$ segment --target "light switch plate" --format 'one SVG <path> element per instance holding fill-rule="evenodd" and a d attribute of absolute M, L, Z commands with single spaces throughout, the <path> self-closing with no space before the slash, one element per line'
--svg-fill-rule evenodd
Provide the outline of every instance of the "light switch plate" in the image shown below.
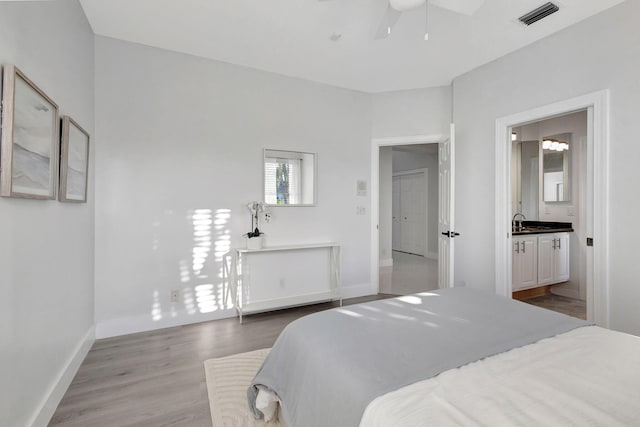
<path fill-rule="evenodd" d="M 357 196 L 366 196 L 367 194 L 367 181 L 363 180 L 357 180 Z"/>

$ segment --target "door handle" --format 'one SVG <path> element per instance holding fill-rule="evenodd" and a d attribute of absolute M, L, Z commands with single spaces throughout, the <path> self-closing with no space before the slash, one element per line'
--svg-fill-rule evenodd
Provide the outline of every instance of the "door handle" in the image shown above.
<path fill-rule="evenodd" d="M 524 240 L 522 243 L 521 241 L 522 247 L 522 253 L 526 253 L 526 248 Z"/>
<path fill-rule="evenodd" d="M 515 242 L 515 251 L 516 253 L 520 253 L 519 247 L 520 248 L 519 242 Z"/>
<path fill-rule="evenodd" d="M 560 238 L 556 239 L 558 240 L 558 250 L 562 249 L 561 248 L 561 240 Z"/>
<path fill-rule="evenodd" d="M 556 248 L 556 240 L 554 237 L 553 242 L 553 250 L 557 249 Z"/>
<path fill-rule="evenodd" d="M 446 231 L 448 232 L 442 232 L 441 234 L 448 237 L 453 238 L 460 235 L 461 234 L 456 232 L 450 231 Z"/>

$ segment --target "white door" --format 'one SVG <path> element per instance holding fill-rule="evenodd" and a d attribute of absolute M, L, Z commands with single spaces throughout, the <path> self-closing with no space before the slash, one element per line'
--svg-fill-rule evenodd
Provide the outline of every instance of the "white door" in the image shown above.
<path fill-rule="evenodd" d="M 427 213 L 426 209 L 427 197 L 427 191 L 426 174 L 422 172 L 405 176 L 406 180 L 411 183 L 411 197 L 408 206 L 407 217 L 406 222 L 407 226 L 411 231 L 411 236 L 408 243 L 410 248 L 409 252 L 424 256 L 426 253 L 426 247 L 427 243 L 426 239 Z"/>
<path fill-rule="evenodd" d="M 410 218 L 411 216 L 411 209 L 413 194 L 413 180 L 408 175 L 402 175 L 400 182 L 400 210 L 401 214 L 400 225 L 400 251 L 405 252 L 412 253 L 413 246 L 414 232 L 412 228 L 413 222 Z"/>
<path fill-rule="evenodd" d="M 453 123 L 450 127 L 450 136 L 448 140 L 439 144 L 439 246 L 438 252 L 439 268 L 439 288 L 444 288 L 453 287 L 454 275 L 454 239 L 455 235 L 454 222 L 455 158 L 455 128 Z"/>
<path fill-rule="evenodd" d="M 425 256 L 427 240 L 426 232 L 427 212 L 427 190 L 426 175 L 423 171 L 414 173 L 401 173 L 393 177 L 393 207 L 392 222 L 393 226 L 392 247 L 395 250 Z"/>
<path fill-rule="evenodd" d="M 400 233 L 401 210 L 400 207 L 400 194 L 401 176 L 394 176 L 392 183 L 392 250 L 401 250 Z"/>

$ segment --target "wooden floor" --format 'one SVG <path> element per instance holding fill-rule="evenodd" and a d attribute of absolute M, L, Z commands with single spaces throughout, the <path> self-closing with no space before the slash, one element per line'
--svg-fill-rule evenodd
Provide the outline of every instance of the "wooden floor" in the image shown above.
<path fill-rule="evenodd" d="M 545 295 L 531 298 L 522 301 L 526 303 L 534 305 L 581 319 L 586 319 L 586 302 L 581 300 L 566 297 L 552 294 Z"/>
<path fill-rule="evenodd" d="M 242 326 L 233 318 L 158 330 L 96 341 L 51 420 L 50 426 L 80 426 L 85 427 L 118 426 L 211 426 L 211 421 L 203 365 L 204 360 L 264 348 L 271 347 L 282 330 L 288 323 L 307 314 L 335 307 L 338 303 L 327 303 L 246 317 Z M 344 305 L 391 297 L 391 295 L 382 295 L 345 300 Z"/>

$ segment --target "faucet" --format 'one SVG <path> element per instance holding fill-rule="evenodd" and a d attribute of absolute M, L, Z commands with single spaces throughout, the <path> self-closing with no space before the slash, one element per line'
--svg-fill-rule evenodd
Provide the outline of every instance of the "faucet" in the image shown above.
<path fill-rule="evenodd" d="M 526 218 L 524 214 L 521 213 L 517 213 L 513 216 L 512 221 L 512 228 L 514 228 L 518 230 L 518 231 L 522 230 L 523 226 L 522 225 L 523 220 L 526 220 Z M 516 218 L 516 217 L 521 216 L 521 220 L 517 221 Z"/>

